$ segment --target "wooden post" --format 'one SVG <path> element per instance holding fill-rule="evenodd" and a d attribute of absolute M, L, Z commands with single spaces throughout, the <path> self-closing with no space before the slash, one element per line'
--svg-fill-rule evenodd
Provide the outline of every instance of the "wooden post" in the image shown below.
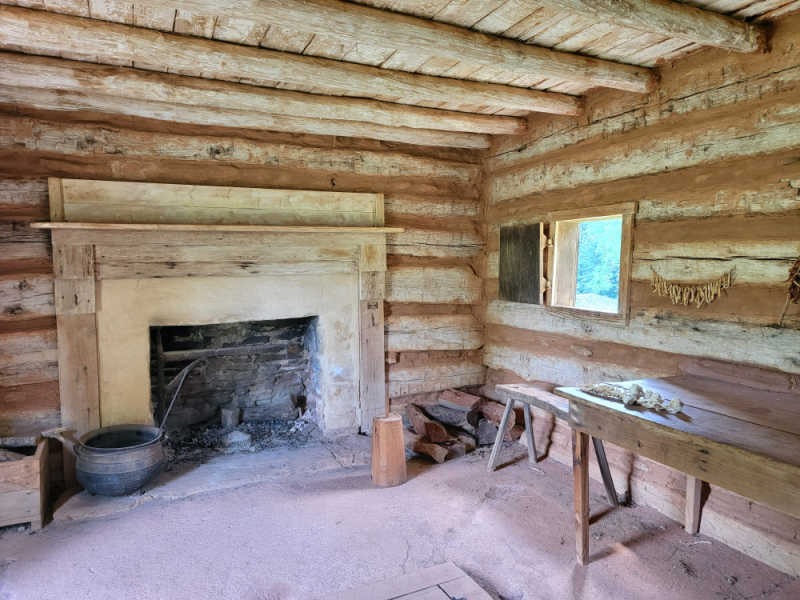
<path fill-rule="evenodd" d="M 406 482 L 407 478 L 404 437 L 402 416 L 390 413 L 389 415 L 375 418 L 373 424 L 373 436 L 371 466 L 372 480 L 374 484 L 380 487 L 387 487 L 399 485 Z"/>
<path fill-rule="evenodd" d="M 588 453 L 589 437 L 587 433 L 574 429 L 572 429 L 574 492 L 574 507 L 576 530 L 576 547 L 577 561 L 581 566 L 587 563 L 589 547 L 589 497 L 588 493 L 589 473 Z"/>
<path fill-rule="evenodd" d="M 360 293 L 359 314 L 359 358 L 360 362 L 359 381 L 360 429 L 364 432 L 368 431 L 374 418 L 389 414 L 389 404 L 386 392 L 384 326 L 384 308 L 386 257 L 383 235 L 378 243 L 362 243 L 358 260 Z M 376 202 L 374 221 L 382 226 L 383 212 L 383 197 L 381 195 Z"/>
<path fill-rule="evenodd" d="M 693 535 L 699 533 L 702 485 L 703 481 L 687 474 L 686 480 L 685 515 L 685 531 Z"/>

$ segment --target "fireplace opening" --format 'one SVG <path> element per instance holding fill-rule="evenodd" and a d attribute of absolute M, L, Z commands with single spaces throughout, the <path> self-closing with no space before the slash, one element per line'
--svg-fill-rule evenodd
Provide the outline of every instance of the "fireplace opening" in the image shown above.
<path fill-rule="evenodd" d="M 168 443 L 174 462 L 203 459 L 208 455 L 220 452 L 254 451 L 278 445 L 301 445 L 319 437 L 316 404 L 318 396 L 316 317 L 200 325 L 150 326 L 150 352 L 151 398 L 156 422 L 160 422 L 172 396 L 167 385 L 184 367 L 197 358 L 205 358 L 189 374 L 167 420 Z"/>

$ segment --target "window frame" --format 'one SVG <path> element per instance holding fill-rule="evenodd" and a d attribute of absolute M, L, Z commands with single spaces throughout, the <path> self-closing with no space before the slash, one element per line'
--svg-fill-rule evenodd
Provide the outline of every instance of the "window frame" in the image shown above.
<path fill-rule="evenodd" d="M 545 276 L 547 283 L 545 289 L 545 305 L 550 311 L 585 317 L 611 321 L 629 322 L 632 267 L 633 228 L 636 209 L 636 201 L 616 204 L 549 212 L 544 220 L 547 230 L 547 256 L 545 262 Z M 556 301 L 558 295 L 565 295 L 574 294 L 575 283 L 572 279 L 577 277 L 577 251 L 578 239 L 574 234 L 578 229 L 579 222 L 621 217 L 622 221 L 618 299 L 618 309 L 616 313 L 599 311 L 567 305 Z M 570 266 L 568 284 L 560 286 L 558 253 L 559 245 L 575 242 L 575 259 Z M 569 228 L 559 224 L 571 224 Z"/>

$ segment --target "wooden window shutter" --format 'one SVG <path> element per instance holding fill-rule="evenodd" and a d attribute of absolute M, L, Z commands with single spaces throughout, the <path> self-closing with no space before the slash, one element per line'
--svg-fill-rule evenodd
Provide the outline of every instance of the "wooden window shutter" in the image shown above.
<path fill-rule="evenodd" d="M 545 240 L 542 223 L 522 225 L 506 226 L 500 228 L 499 287 L 499 294 L 501 299 L 519 303 L 543 304 L 543 263 L 542 250 Z"/>

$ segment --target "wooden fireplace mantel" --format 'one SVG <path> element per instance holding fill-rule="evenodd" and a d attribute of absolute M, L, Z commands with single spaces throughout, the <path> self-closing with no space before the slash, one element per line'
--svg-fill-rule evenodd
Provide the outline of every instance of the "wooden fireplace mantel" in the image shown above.
<path fill-rule="evenodd" d="M 320 313 L 330 335 L 325 356 L 336 356 L 347 369 L 329 377 L 338 390 L 354 383 L 354 423 L 367 433 L 374 418 L 386 412 L 383 315 L 387 234 L 403 233 L 402 228 L 384 226 L 382 194 L 315 192 L 142 183 L 50 179 L 51 221 L 30 224 L 33 229 L 50 230 L 52 237 L 62 424 L 80 433 L 127 418 L 115 402 L 121 398 L 119 372 L 143 373 L 141 352 L 132 352 L 127 370 L 119 368 L 117 347 L 128 349 L 145 320 L 167 318 L 152 311 L 173 309 L 158 295 L 129 307 L 121 290 L 135 294 L 167 289 L 186 292 L 179 309 L 205 311 L 206 302 L 189 303 L 184 299 L 205 297 L 197 288 L 216 278 L 213 289 L 254 290 L 240 301 L 220 296 L 228 316 L 238 310 L 265 311 L 262 299 L 283 282 L 297 291 L 310 284 L 322 291 L 325 280 L 348 287 L 336 296 L 338 304 L 324 303 L 324 293 L 308 293 L 300 299 Z M 72 461 L 65 457 L 66 479 L 71 480 Z M 351 333 L 342 334 L 334 328 L 348 322 Z M 338 381 L 342 372 L 352 373 L 351 380 Z M 126 388 L 139 397 L 138 384 Z M 119 335 L 111 320 L 126 331 Z"/>

